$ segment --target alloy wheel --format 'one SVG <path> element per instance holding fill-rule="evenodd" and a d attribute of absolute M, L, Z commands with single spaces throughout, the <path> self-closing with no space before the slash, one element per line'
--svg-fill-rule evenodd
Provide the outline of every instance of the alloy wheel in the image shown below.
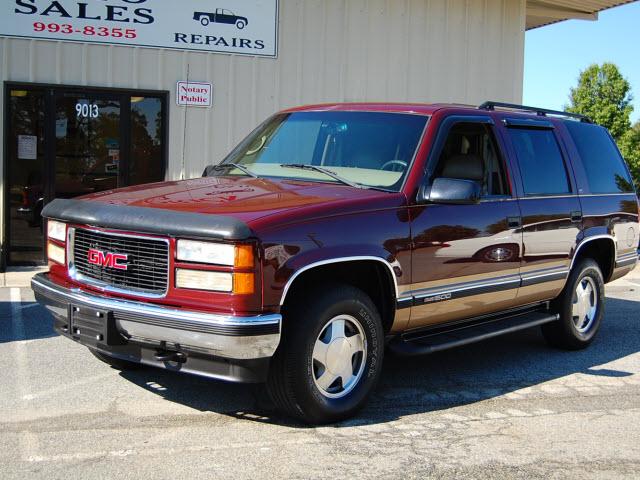
<path fill-rule="evenodd" d="M 591 327 L 596 317 L 598 305 L 598 299 L 596 286 L 594 280 L 590 277 L 586 276 L 580 280 L 576 287 L 573 298 L 572 313 L 573 321 L 577 331 L 580 333 L 586 333 Z"/>
<path fill-rule="evenodd" d="M 328 398 L 340 398 L 351 392 L 359 382 L 365 367 L 367 352 L 367 343 L 363 328 L 357 319 L 349 315 L 338 315 L 330 320 L 321 331 L 314 345 L 312 356 L 314 382 L 319 391 Z"/>

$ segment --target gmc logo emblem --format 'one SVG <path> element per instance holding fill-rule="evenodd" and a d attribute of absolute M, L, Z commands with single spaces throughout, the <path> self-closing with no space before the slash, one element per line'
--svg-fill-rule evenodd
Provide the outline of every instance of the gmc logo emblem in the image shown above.
<path fill-rule="evenodd" d="M 125 262 L 129 259 L 127 254 L 121 254 L 106 252 L 108 253 L 95 249 L 88 249 L 88 261 L 90 264 L 121 270 L 126 270 L 129 268 Z"/>

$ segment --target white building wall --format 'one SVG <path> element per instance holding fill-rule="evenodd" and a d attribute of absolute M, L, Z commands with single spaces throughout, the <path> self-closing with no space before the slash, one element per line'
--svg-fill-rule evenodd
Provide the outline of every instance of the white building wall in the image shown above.
<path fill-rule="evenodd" d="M 350 101 L 453 102 L 477 104 L 486 99 L 520 102 L 522 93 L 525 16 L 525 0 L 280 0 L 278 59 L 156 49 L 97 45 L 39 40 L 0 38 L 0 80 L 104 87 L 137 88 L 170 91 L 167 179 L 198 176 L 206 164 L 217 163 L 249 131 L 273 112 L 294 105 L 321 102 Z M 175 84 L 188 76 L 190 80 L 213 82 L 215 91 L 214 105 L 211 109 L 177 107 L 175 103 Z M 4 113 L 3 99 L 0 95 L 0 109 Z M 0 135 L 4 135 L 1 115 Z"/>

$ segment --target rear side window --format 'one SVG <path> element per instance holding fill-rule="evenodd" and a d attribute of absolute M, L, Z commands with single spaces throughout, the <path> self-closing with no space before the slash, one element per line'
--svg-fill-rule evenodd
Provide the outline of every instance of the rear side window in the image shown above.
<path fill-rule="evenodd" d="M 518 159 L 524 187 L 524 194 L 529 195 L 540 195 L 567 194 L 571 191 L 564 160 L 552 130 L 545 129 L 513 128 L 509 130 Z"/>
<path fill-rule="evenodd" d="M 592 124 L 575 122 L 566 122 L 566 126 L 576 146 L 586 173 L 590 193 L 605 193 L 634 192 L 632 182 L 623 160 L 611 138 L 603 127 Z"/>

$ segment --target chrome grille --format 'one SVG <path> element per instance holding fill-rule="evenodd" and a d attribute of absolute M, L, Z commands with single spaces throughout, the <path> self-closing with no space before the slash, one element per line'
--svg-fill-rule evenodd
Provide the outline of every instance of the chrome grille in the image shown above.
<path fill-rule="evenodd" d="M 166 293 L 168 282 L 168 268 L 169 250 L 168 241 L 161 239 L 115 234 L 83 229 L 76 229 L 73 236 L 73 264 L 70 269 L 71 274 L 80 281 L 101 285 L 119 290 L 156 295 L 162 295 Z M 95 249 L 106 253 L 123 254 L 128 256 L 126 263 L 128 270 L 120 270 L 89 263 L 89 249 Z"/>

